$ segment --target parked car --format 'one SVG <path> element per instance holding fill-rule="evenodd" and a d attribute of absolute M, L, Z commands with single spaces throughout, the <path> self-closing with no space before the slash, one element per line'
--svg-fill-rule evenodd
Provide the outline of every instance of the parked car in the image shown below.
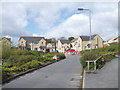
<path fill-rule="evenodd" d="M 65 53 L 69 55 L 75 55 L 75 50 L 73 49 L 69 49 L 71 50 L 67 50 Z"/>

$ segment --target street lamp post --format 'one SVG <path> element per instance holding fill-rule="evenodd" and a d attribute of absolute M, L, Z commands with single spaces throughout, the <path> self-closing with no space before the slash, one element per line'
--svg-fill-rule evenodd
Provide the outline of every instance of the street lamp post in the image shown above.
<path fill-rule="evenodd" d="M 92 51 L 92 47 L 91 36 L 91 10 L 90 9 L 78 8 L 78 10 L 83 11 L 81 10 L 85 10 L 89 11 L 89 20 L 90 32 L 90 51 Z"/>

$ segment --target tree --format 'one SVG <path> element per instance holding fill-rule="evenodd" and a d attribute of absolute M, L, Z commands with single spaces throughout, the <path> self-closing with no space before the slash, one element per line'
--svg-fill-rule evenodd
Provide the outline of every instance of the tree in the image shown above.
<path fill-rule="evenodd" d="M 72 37 L 69 37 L 68 40 L 70 41 L 76 38 Z"/>

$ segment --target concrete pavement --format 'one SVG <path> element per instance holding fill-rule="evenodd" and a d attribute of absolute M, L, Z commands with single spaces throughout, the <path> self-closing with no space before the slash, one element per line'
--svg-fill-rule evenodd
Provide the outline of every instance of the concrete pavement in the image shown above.
<path fill-rule="evenodd" d="M 81 76 L 80 78 L 80 76 L 82 72 L 82 67 L 80 63 L 80 57 L 82 56 L 78 55 L 69 55 L 71 56 L 67 56 L 67 58 L 59 62 L 52 64 L 41 69 L 37 70 L 33 72 L 20 77 L 20 78 L 14 80 L 7 84 L 3 85 L 3 88 L 79 88 L 80 86 L 81 81 L 80 83 Z"/>
<path fill-rule="evenodd" d="M 93 74 L 89 73 L 91 74 L 85 73 L 85 77 L 84 88 L 118 88 L 118 58 L 117 58 L 115 59 L 114 59 L 110 62 L 106 63 L 106 64 L 102 69 L 97 72 L 97 74 Z"/>

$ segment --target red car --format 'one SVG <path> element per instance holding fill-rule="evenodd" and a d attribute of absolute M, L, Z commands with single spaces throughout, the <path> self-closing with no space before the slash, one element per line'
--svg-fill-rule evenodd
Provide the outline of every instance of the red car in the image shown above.
<path fill-rule="evenodd" d="M 71 50 L 68 50 L 65 52 L 73 55 L 75 54 L 75 50 L 73 49 L 69 49 Z"/>

